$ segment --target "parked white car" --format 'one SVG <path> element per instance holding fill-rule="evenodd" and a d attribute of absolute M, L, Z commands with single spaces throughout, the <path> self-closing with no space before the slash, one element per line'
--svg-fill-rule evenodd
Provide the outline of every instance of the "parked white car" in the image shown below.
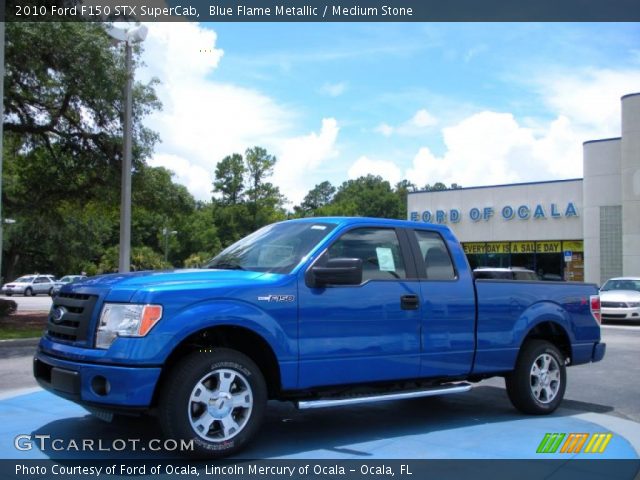
<path fill-rule="evenodd" d="M 601 312 L 602 320 L 631 320 L 640 321 L 640 277 L 621 277 L 608 280 L 600 289 Z"/>
<path fill-rule="evenodd" d="M 54 275 L 45 275 L 35 274 L 20 277 L 14 281 L 3 285 L 2 289 L 2 293 L 8 296 L 15 294 L 22 294 L 26 296 L 30 296 L 40 294 L 49 294 L 53 288 L 55 279 Z"/>
<path fill-rule="evenodd" d="M 66 275 L 54 282 L 54 285 L 50 292 L 50 296 L 54 296 L 57 295 L 62 287 L 67 284 L 72 283 L 86 279 L 86 275 Z"/>

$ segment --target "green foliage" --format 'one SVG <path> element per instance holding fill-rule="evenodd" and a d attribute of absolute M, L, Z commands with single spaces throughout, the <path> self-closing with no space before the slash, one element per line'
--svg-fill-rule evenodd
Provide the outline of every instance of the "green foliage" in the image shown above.
<path fill-rule="evenodd" d="M 336 188 L 328 181 L 324 181 L 315 186 L 305 197 L 300 206 L 295 206 L 294 209 L 295 215 L 299 217 L 316 216 L 320 209 L 326 205 L 330 204 L 336 192 Z"/>
<path fill-rule="evenodd" d="M 384 180 L 379 176 L 367 175 L 366 177 L 362 177 L 344 182 L 338 189 L 331 206 L 335 207 L 334 214 L 349 215 L 358 215 L 372 217 L 399 218 L 400 211 L 396 194 L 391 187 L 388 181 Z"/>
<path fill-rule="evenodd" d="M 131 251 L 131 271 L 156 270 L 171 268 L 171 264 L 164 262 L 163 256 L 148 247 L 144 246 L 140 247 L 133 247 Z M 99 265 L 97 269 L 97 273 L 113 273 L 118 271 L 118 246 L 113 246 L 106 250 L 100 261 Z"/>

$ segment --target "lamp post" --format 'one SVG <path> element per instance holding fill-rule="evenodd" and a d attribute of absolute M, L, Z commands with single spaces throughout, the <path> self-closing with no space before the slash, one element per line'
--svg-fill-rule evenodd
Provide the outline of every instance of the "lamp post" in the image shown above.
<path fill-rule="evenodd" d="M 133 77 L 132 54 L 132 44 L 142 42 L 146 37 L 148 29 L 143 25 L 127 30 L 120 29 L 112 26 L 107 29 L 107 33 L 117 42 L 123 42 L 125 46 L 125 66 L 127 78 L 125 88 L 125 107 L 123 127 L 124 140 L 123 145 L 123 159 L 121 177 L 121 201 L 120 224 L 119 273 L 129 272 L 130 268 L 131 228 L 131 184 L 132 154 L 132 89 Z"/>
<path fill-rule="evenodd" d="M 169 231 L 165 226 L 162 231 L 164 238 L 164 258 L 165 262 L 168 262 L 168 257 L 169 245 L 168 240 L 170 235 L 176 235 L 178 232 L 174 230 L 173 231 Z"/>
<path fill-rule="evenodd" d="M 2 214 L 1 208 L 2 188 L 2 175 L 3 153 L 3 144 L 4 102 L 4 94 L 3 90 L 5 71 L 4 61 L 5 43 L 5 22 L 0 22 L 0 219 Z M 2 274 L 3 230 L 2 222 L 0 222 L 0 279 L 2 279 Z"/>

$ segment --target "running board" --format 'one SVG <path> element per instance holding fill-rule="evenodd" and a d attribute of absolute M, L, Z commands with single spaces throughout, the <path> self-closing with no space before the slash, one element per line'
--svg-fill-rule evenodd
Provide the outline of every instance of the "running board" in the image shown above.
<path fill-rule="evenodd" d="M 299 401 L 295 404 L 299 410 L 352 405 L 364 403 L 370 403 L 395 400 L 419 398 L 424 397 L 466 392 L 472 388 L 471 384 L 463 382 L 455 384 L 433 387 L 419 390 L 403 391 L 395 393 L 390 393 L 357 397 L 332 399 L 328 398 L 312 400 Z"/>

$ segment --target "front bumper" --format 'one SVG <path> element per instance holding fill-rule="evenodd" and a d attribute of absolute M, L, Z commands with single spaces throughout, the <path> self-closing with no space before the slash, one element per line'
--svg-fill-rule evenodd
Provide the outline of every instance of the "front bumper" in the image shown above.
<path fill-rule="evenodd" d="M 146 408 L 150 407 L 157 382 L 161 372 L 160 367 L 130 367 L 83 363 L 70 361 L 51 356 L 40 351 L 34 356 L 33 365 L 34 377 L 43 388 L 55 394 L 84 405 L 97 405 L 107 408 L 112 407 L 116 409 L 125 408 Z"/>
<path fill-rule="evenodd" d="M 26 289 L 25 287 L 12 287 L 10 288 L 2 288 L 2 293 L 6 295 L 7 294 L 20 294 L 20 295 L 24 294 L 24 293 Z"/>
<path fill-rule="evenodd" d="M 633 320 L 640 321 L 640 307 L 614 308 L 607 308 L 603 307 L 601 310 L 601 315 L 603 320 Z"/>

